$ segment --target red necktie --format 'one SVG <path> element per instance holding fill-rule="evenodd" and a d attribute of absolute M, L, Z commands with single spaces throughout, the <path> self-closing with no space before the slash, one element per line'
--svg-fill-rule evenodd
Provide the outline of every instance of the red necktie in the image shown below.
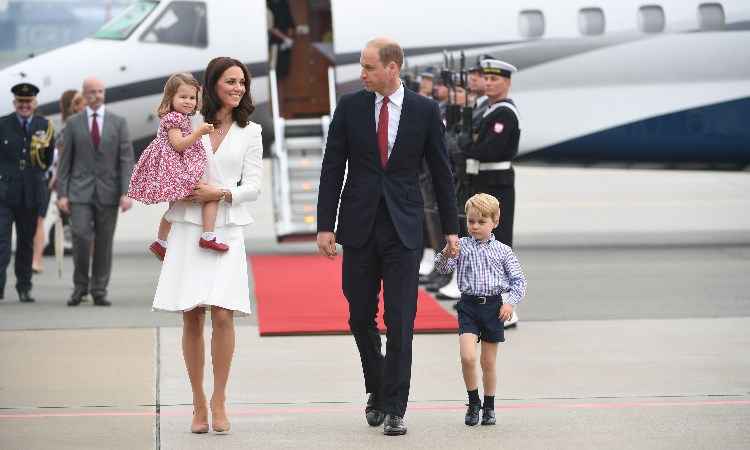
<path fill-rule="evenodd" d="M 385 168 L 388 160 L 388 134 L 389 114 L 387 105 L 389 101 L 389 97 L 383 97 L 383 99 L 379 115 L 377 134 L 377 138 L 379 151 L 382 167 Z"/>
<path fill-rule="evenodd" d="M 98 150 L 100 142 L 100 133 L 97 118 L 97 114 L 95 111 L 92 116 L 91 135 L 92 142 L 96 150 Z"/>

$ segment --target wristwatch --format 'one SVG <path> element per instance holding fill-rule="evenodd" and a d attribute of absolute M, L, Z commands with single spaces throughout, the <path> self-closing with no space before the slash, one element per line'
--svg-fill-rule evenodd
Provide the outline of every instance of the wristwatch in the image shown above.
<path fill-rule="evenodd" d="M 225 189 L 221 189 L 220 191 L 220 195 L 219 196 L 218 201 L 226 201 L 227 196 L 229 193 L 229 191 Z"/>

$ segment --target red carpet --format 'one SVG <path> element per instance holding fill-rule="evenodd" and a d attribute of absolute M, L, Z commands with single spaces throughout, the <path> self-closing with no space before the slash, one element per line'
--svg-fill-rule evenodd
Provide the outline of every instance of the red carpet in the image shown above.
<path fill-rule="evenodd" d="M 325 334 L 349 333 L 348 320 L 348 305 L 341 290 L 341 259 L 331 260 L 315 255 L 262 255 L 250 257 L 255 284 L 260 335 Z M 454 332 L 457 328 L 456 319 L 442 308 L 432 296 L 420 288 L 418 299 L 418 308 L 415 323 L 415 332 Z M 385 328 L 382 320 L 383 302 L 381 297 L 379 308 L 378 325 L 382 332 Z"/>

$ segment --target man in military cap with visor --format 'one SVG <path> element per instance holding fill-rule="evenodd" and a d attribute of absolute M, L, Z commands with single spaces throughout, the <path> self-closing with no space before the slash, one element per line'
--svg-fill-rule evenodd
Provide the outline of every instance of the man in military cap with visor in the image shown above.
<path fill-rule="evenodd" d="M 518 70 L 512 64 L 489 57 L 484 57 L 480 62 L 484 79 L 485 94 L 487 98 L 485 110 L 482 114 L 478 127 L 474 127 L 472 134 L 462 133 L 459 137 L 459 145 L 466 159 L 466 172 L 470 187 L 468 194 L 485 193 L 492 195 L 500 201 L 500 224 L 492 231 L 496 239 L 512 248 L 515 200 L 514 173 L 511 160 L 518 154 L 520 134 L 519 115 L 515 104 L 508 96 L 511 85 L 511 75 Z M 513 317 L 505 323 L 506 327 L 515 325 L 518 320 L 515 311 Z M 467 199 L 459 199 L 460 205 Z"/>
<path fill-rule="evenodd" d="M 45 172 L 51 163 L 54 155 L 54 132 L 51 123 L 45 118 L 33 115 L 37 105 L 36 99 L 39 89 L 31 83 L 23 82 L 12 86 L 14 112 L 6 116 L 0 118 L 0 299 L 4 298 L 4 290 L 6 282 L 6 269 L 10 262 L 12 230 L 14 222 L 16 229 L 16 251 L 15 262 L 16 288 L 19 300 L 26 303 L 35 301 L 30 294 L 32 286 L 31 280 L 32 272 L 33 238 L 36 230 L 38 213 L 43 204 L 49 200 L 46 187 Z"/>

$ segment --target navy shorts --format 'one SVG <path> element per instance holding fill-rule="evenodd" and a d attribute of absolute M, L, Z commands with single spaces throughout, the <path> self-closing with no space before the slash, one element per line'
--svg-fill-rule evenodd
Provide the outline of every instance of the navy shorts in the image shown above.
<path fill-rule="evenodd" d="M 479 340 L 493 343 L 504 342 L 504 325 L 502 320 L 498 317 L 502 303 L 501 295 L 482 297 L 478 297 L 462 294 L 461 298 L 457 305 L 459 329 L 459 335 L 466 333 L 471 333 L 477 335 Z M 481 299 L 485 299 L 483 304 Z"/>

